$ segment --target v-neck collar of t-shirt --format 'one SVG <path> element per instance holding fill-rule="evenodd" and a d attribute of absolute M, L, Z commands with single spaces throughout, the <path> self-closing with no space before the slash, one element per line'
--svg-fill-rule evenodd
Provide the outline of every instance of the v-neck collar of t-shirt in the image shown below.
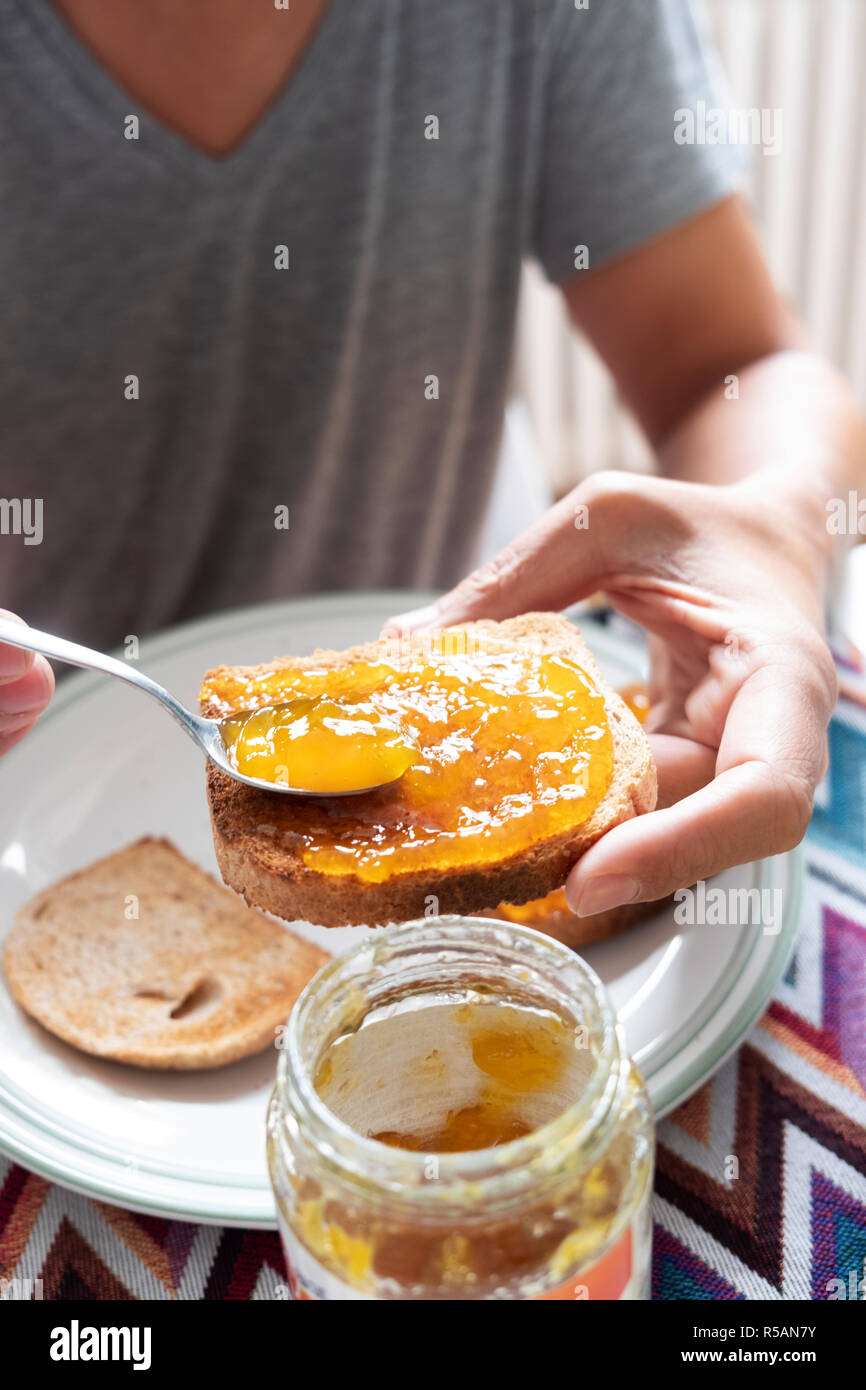
<path fill-rule="evenodd" d="M 116 129 L 118 141 L 124 139 L 124 124 L 130 115 L 138 116 L 139 130 L 135 143 L 146 160 L 157 160 L 164 173 L 174 171 L 189 179 L 218 186 L 250 178 L 284 141 L 303 138 L 304 129 L 319 107 L 329 100 L 329 83 L 325 76 L 334 28 L 347 13 L 337 0 L 330 0 L 282 87 L 243 141 L 225 155 L 213 155 L 158 120 L 100 62 L 48 0 L 13 0 L 16 11 L 27 21 L 57 71 L 58 81 L 67 84 L 66 98 L 76 100 L 76 108 L 104 136 L 107 130 Z"/>

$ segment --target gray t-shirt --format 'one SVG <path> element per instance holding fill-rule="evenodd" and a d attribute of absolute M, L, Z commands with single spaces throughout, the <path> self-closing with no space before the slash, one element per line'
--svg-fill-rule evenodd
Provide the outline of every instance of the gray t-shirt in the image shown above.
<path fill-rule="evenodd" d="M 321 589 L 448 585 L 469 567 L 492 479 L 506 391 L 521 258 L 534 255 L 556 283 L 576 276 L 575 247 L 587 246 L 590 270 L 731 191 L 729 150 L 674 142 L 675 109 L 716 101 L 713 72 L 682 0 L 471 0 L 333 0 L 292 78 L 246 144 L 226 159 L 207 157 L 155 121 L 105 72 L 45 0 L 0 0 L 0 500 L 42 500 L 42 543 L 16 533 L 39 509 L 0 508 L 0 603 L 32 623 L 105 646 L 207 610 Z"/>

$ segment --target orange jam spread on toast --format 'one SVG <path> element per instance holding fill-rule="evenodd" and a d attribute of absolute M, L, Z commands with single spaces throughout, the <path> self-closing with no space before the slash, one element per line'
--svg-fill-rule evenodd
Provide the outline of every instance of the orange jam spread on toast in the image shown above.
<path fill-rule="evenodd" d="M 523 904 L 501 903 L 496 910 L 496 914 L 507 920 L 518 924 L 537 926 L 541 923 L 556 923 L 563 919 L 568 920 L 574 918 L 567 904 L 564 887 L 554 890 L 543 898 L 534 900 Z"/>
<path fill-rule="evenodd" d="M 315 793 L 336 794 L 352 793 L 395 780 L 409 768 L 416 754 L 397 720 L 377 708 L 373 702 L 321 696 L 295 699 L 286 704 L 264 707 L 227 719 L 222 726 L 223 739 L 231 765 L 246 775 Z"/>
<path fill-rule="evenodd" d="M 619 688 L 618 693 L 641 725 L 645 723 L 649 713 L 650 705 L 648 689 L 643 682 L 633 682 Z"/>
<path fill-rule="evenodd" d="M 537 927 L 543 930 L 545 926 L 555 927 L 574 918 L 567 903 L 564 888 L 559 888 L 542 898 L 522 904 L 501 903 L 497 909 L 497 914 L 511 922 Z M 641 725 L 645 724 L 650 708 L 648 689 L 643 682 L 633 682 L 619 688 L 619 695 Z"/>
<path fill-rule="evenodd" d="M 273 708 L 301 700 L 364 708 L 364 718 L 386 741 L 395 730 L 396 743 L 363 753 L 408 762 L 401 777 L 390 785 L 351 797 L 269 798 L 264 828 L 277 844 L 289 845 L 311 870 L 381 882 L 397 873 L 498 862 L 543 840 L 574 829 L 589 818 L 608 790 L 613 771 L 613 744 L 604 697 L 572 659 L 531 649 L 474 642 L 470 651 L 464 634 L 435 634 L 426 641 L 405 642 L 396 658 L 332 668 L 277 666 L 259 672 L 213 671 L 201 691 L 202 711 L 210 717 L 241 719 L 240 750 L 244 771 L 271 765 L 271 744 L 290 771 L 288 785 L 317 789 L 346 773 L 323 766 L 340 738 L 324 725 L 295 738 L 290 714 L 287 735 L 271 733 Z M 264 730 L 256 722 L 257 712 L 263 712 Z M 353 752 L 345 761 L 354 775 Z"/>

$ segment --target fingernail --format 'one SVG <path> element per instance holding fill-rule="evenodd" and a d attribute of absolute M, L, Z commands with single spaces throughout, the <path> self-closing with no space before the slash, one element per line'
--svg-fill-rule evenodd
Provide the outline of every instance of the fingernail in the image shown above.
<path fill-rule="evenodd" d="M 392 617 L 383 628 L 383 636 L 394 635 L 410 630 L 415 631 L 436 626 L 439 622 L 438 608 L 434 605 L 428 605 L 417 609 Z"/>
<path fill-rule="evenodd" d="M 638 897 L 640 890 L 640 883 L 630 875 L 608 874 L 589 879 L 580 892 L 576 902 L 568 901 L 571 908 L 578 916 L 587 917 L 633 901 Z"/>
<path fill-rule="evenodd" d="M 15 681 L 22 678 L 30 669 L 34 660 L 33 653 L 9 646 L 0 646 L 0 683 Z"/>

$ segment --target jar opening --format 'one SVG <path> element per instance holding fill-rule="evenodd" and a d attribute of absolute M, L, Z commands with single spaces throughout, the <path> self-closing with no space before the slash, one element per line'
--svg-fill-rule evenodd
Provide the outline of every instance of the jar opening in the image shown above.
<path fill-rule="evenodd" d="M 612 1008 L 595 973 L 566 946 L 527 927 L 485 919 L 449 917 L 417 920 L 384 930 L 327 965 L 306 988 L 289 1019 L 276 1085 L 282 1116 L 293 1116 L 299 1132 L 342 1177 L 394 1199 L 410 1191 L 414 1202 L 429 1200 L 441 1205 L 468 1184 L 482 1184 L 485 1202 L 509 1199 L 554 1178 L 567 1158 L 572 1169 L 577 1153 L 588 1163 L 607 1135 L 607 1124 L 629 1066 Z M 502 1077 L 502 1056 L 510 1068 L 517 1057 L 522 1096 L 518 1127 L 495 1130 L 503 1142 L 485 1143 L 489 1106 L 479 1129 L 474 1109 L 460 1110 L 450 1152 L 428 1147 L 431 1135 L 444 1133 L 440 1122 L 447 1111 L 449 1125 L 470 1071 L 479 1074 L 471 1059 L 460 1073 L 459 1026 L 466 1025 L 474 1041 L 472 1055 L 488 1077 Z M 502 1052 L 503 1033 L 531 1026 L 536 1043 Z M 419 1140 L 408 1148 L 400 1136 L 409 1121 Z M 514 1095 L 514 1073 L 506 1073 L 500 1095 Z M 495 1021 L 495 1033 L 485 1032 L 487 1021 Z M 468 1133 L 472 1146 L 458 1147 Z"/>

